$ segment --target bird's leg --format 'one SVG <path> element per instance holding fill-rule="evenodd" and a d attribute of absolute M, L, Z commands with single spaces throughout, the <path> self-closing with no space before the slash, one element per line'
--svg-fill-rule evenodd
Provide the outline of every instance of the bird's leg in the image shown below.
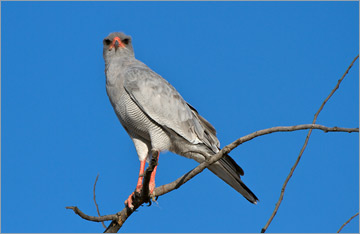
<path fill-rule="evenodd" d="M 132 193 L 125 202 L 125 206 L 126 204 L 129 208 L 133 208 L 132 200 L 133 200 L 134 193 L 140 193 L 141 189 L 142 189 L 142 185 L 144 173 L 146 160 L 142 160 L 141 162 L 140 160 L 140 168 L 138 180 L 135 192 Z"/>
<path fill-rule="evenodd" d="M 153 194 L 155 187 L 155 177 L 158 163 L 160 151 L 156 150 L 153 150 L 152 154 L 154 159 L 156 160 L 156 166 L 155 166 L 150 178 L 149 187 L 150 192 L 150 196 L 154 197 L 154 194 Z"/>
<path fill-rule="evenodd" d="M 144 174 L 146 160 L 142 160 L 141 162 L 140 160 L 140 167 L 139 176 L 136 188 L 136 192 L 140 193 L 141 189 L 142 189 L 142 185 Z"/>

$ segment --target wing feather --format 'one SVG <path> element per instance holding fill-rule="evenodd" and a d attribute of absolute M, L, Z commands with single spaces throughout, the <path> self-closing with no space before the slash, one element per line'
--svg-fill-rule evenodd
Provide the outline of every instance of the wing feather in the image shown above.
<path fill-rule="evenodd" d="M 193 144 L 202 143 L 202 139 L 204 138 L 204 129 L 185 101 L 172 85 L 160 76 L 147 67 L 137 67 L 129 70 L 125 73 L 124 86 L 125 89 L 130 96 L 145 114 L 160 125 L 171 129 L 184 138 Z"/>

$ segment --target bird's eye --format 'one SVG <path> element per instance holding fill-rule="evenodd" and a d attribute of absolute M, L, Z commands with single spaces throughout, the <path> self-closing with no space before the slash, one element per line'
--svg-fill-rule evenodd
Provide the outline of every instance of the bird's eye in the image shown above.
<path fill-rule="evenodd" d="M 104 45 L 110 45 L 111 44 L 111 40 L 109 39 L 104 39 L 103 42 Z"/>
<path fill-rule="evenodd" d="M 126 38 L 121 41 L 126 45 L 128 45 L 130 41 L 130 39 L 128 38 Z"/>

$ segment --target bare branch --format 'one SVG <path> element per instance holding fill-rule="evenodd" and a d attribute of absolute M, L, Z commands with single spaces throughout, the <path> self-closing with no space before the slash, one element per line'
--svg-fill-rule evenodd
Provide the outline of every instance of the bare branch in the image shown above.
<path fill-rule="evenodd" d="M 360 212 L 357 213 L 344 223 L 337 232 L 338 233 L 340 233 L 341 230 L 353 219 L 360 214 L 358 213 Z"/>
<path fill-rule="evenodd" d="M 240 138 L 225 147 L 207 160 L 176 180 L 168 184 L 157 187 L 154 191 L 155 196 L 161 196 L 178 188 L 204 170 L 208 166 L 215 162 L 228 153 L 240 145 L 257 137 L 277 132 L 286 132 L 309 129 L 317 129 L 322 130 L 325 132 L 359 132 L 359 128 L 326 127 L 326 126 L 315 124 L 303 124 L 305 125 L 287 126 L 281 126 L 260 130 Z M 130 209 L 126 207 L 121 211 L 116 214 L 98 217 L 90 216 L 84 214 L 76 207 L 67 207 L 67 209 L 71 209 L 82 218 L 91 221 L 99 222 L 109 220 L 113 220 L 104 233 L 110 233 L 117 232 L 130 215 L 139 207 L 143 204 L 149 201 L 149 196 L 144 196 L 144 194 L 149 194 L 142 191 L 142 194 L 134 193 L 135 195 L 133 201 L 134 209 Z M 157 164 L 157 158 L 154 157 L 144 174 L 144 182 L 143 187 L 148 187 L 148 185 L 152 171 Z"/>
<path fill-rule="evenodd" d="M 276 132 L 296 131 L 299 130 L 310 129 L 307 136 L 304 144 L 297 159 L 288 176 L 282 188 L 279 200 L 271 217 L 261 232 L 265 232 L 275 215 L 281 203 L 284 193 L 287 184 L 300 160 L 301 157 L 307 145 L 312 129 L 317 129 L 322 130 L 325 132 L 359 132 L 359 128 L 350 128 L 332 127 L 332 128 L 321 125 L 315 124 L 317 117 L 327 102 L 339 87 L 340 84 L 359 56 L 359 54 L 353 61 L 335 87 L 322 104 L 314 117 L 312 124 L 308 124 L 292 126 L 282 126 L 270 128 L 254 132 L 238 139 L 232 143 L 226 146 L 216 154 L 209 158 L 204 162 L 200 164 L 196 167 L 176 180 L 168 184 L 157 187 L 154 191 L 155 196 L 161 196 L 178 188 L 201 172 L 207 167 L 218 160 L 241 144 L 260 136 Z M 141 193 L 134 192 L 133 203 L 134 208 L 132 209 L 126 206 L 123 210 L 115 214 L 111 215 L 100 216 L 99 209 L 95 197 L 95 189 L 98 178 L 98 175 L 94 184 L 94 200 L 99 217 L 86 215 L 75 206 L 66 207 L 66 209 L 71 209 L 82 218 L 90 221 L 99 222 L 112 220 L 111 224 L 106 228 L 105 233 L 116 232 L 119 230 L 127 219 L 134 211 L 145 203 L 149 203 L 151 204 L 149 192 L 149 184 L 151 173 L 157 164 L 157 158 L 158 154 L 155 155 L 153 151 L 153 159 L 144 174 L 143 187 Z M 340 228 L 338 232 L 355 217 L 359 214 L 357 213 Z"/>
<path fill-rule="evenodd" d="M 83 213 L 78 207 L 74 206 L 69 206 L 65 208 L 67 209 L 71 209 L 72 210 L 78 215 L 82 218 L 91 221 L 96 222 L 100 222 L 112 220 L 116 220 L 117 219 L 117 215 L 115 214 L 111 215 L 99 216 L 101 217 L 94 216 L 90 216 Z"/>
<path fill-rule="evenodd" d="M 93 188 L 93 198 L 97 211 L 99 217 L 101 216 L 100 213 L 98 205 L 96 201 L 96 195 L 95 191 L 97 182 L 98 180 L 99 174 L 98 174 L 95 180 Z M 103 221 L 102 223 L 103 227 L 106 228 L 105 224 L 104 223 Z"/>
<path fill-rule="evenodd" d="M 265 232 L 275 216 L 278 210 L 283 199 L 284 194 L 286 187 L 296 168 L 307 146 L 310 136 L 312 132 L 312 129 L 310 129 L 307 135 L 303 146 L 298 156 L 296 161 L 286 179 L 282 187 L 279 199 L 272 214 L 264 227 L 263 229 L 262 227 L 261 233 Z M 316 113 L 313 120 L 312 124 L 315 124 L 316 121 L 318 116 L 327 102 L 332 96 L 339 87 L 342 81 L 348 73 L 351 68 L 357 59 L 358 59 L 359 55 L 357 55 L 347 69 L 343 75 L 338 81 L 337 85 L 335 87 L 327 97 L 322 104 Z"/>

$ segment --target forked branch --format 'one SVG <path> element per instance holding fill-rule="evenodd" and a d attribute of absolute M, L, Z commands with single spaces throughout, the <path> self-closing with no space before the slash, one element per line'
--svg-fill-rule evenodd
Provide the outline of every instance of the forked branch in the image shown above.
<path fill-rule="evenodd" d="M 359 54 L 352 62 L 344 74 L 335 87 L 324 101 L 315 115 L 312 124 L 307 124 L 292 126 L 280 126 L 257 131 L 241 138 L 226 146 L 216 154 L 187 173 L 171 183 L 157 187 L 154 191 L 156 197 L 161 196 L 174 190 L 180 187 L 195 176 L 203 171 L 208 166 L 215 162 L 228 153 L 240 145 L 257 137 L 277 132 L 285 132 L 309 129 L 309 131 L 306 137 L 305 142 L 294 165 L 285 181 L 281 191 L 280 197 L 270 218 L 264 227 L 260 232 L 265 232 L 278 210 L 283 198 L 286 186 L 299 162 L 308 142 L 313 129 L 323 130 L 325 132 L 359 132 L 359 128 L 326 127 L 326 126 L 315 124 L 318 116 L 327 102 L 339 87 L 341 83 L 359 56 Z M 67 209 L 71 209 L 82 218 L 90 221 L 99 222 L 112 220 L 111 224 L 106 228 L 105 233 L 117 232 L 122 226 L 127 219 L 135 210 L 143 204 L 151 202 L 148 190 L 151 173 L 157 163 L 157 154 L 153 154 L 153 159 L 144 174 L 143 187 L 141 194 L 135 192 L 133 202 L 134 208 L 132 209 L 126 207 L 121 211 L 115 214 L 102 216 L 99 217 L 86 215 L 75 206 L 66 207 Z M 345 226 L 353 218 L 359 214 L 357 214 L 342 226 Z"/>
<path fill-rule="evenodd" d="M 198 174 L 202 172 L 205 168 L 218 160 L 226 154 L 231 152 L 234 149 L 240 145 L 257 137 L 277 132 L 288 132 L 309 129 L 317 129 L 322 130 L 325 132 L 346 132 L 350 133 L 355 132 L 359 132 L 359 128 L 326 127 L 326 126 L 315 124 L 302 124 L 304 125 L 274 127 L 262 130 L 260 130 L 240 138 L 225 147 L 213 156 L 176 180 L 168 184 L 157 187 L 154 191 L 156 197 L 161 196 L 174 190 L 180 187 Z M 149 202 L 150 197 L 143 194 L 139 196 L 136 194 L 133 201 L 134 209 L 130 209 L 126 207 L 121 211 L 115 214 L 102 216 L 101 217 L 89 216 L 80 211 L 77 207 L 66 207 L 67 209 L 71 209 L 82 218 L 91 221 L 98 222 L 112 220 L 111 223 L 105 231 L 107 233 L 117 232 L 122 226 L 127 219 L 135 210 L 143 204 Z M 152 160 L 145 173 L 143 186 L 148 187 L 149 177 L 157 162 L 156 160 Z"/>

